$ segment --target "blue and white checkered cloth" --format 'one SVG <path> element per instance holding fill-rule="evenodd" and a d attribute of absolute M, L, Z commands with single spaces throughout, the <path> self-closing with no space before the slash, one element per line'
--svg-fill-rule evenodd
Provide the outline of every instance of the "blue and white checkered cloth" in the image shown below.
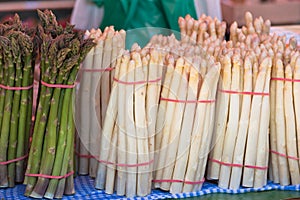
<path fill-rule="evenodd" d="M 268 183 L 265 187 L 257 189 L 251 188 L 241 188 L 236 190 L 228 189 L 223 189 L 219 188 L 216 184 L 205 182 L 201 190 L 196 192 L 175 194 L 171 194 L 167 192 L 159 190 L 153 190 L 151 194 L 145 197 L 125 198 L 122 196 L 118 196 L 114 194 L 112 195 L 105 194 L 104 190 L 98 190 L 94 188 L 94 180 L 86 176 L 79 176 L 75 178 L 75 186 L 76 194 L 71 196 L 64 196 L 63 200 L 80 199 L 130 199 L 134 200 L 151 199 L 181 198 L 194 197 L 205 195 L 205 194 L 220 193 L 236 194 L 240 193 L 253 192 L 273 190 L 279 190 L 300 191 L 300 185 L 281 186 L 278 184 L 273 184 L 272 182 L 268 182 Z M 25 185 L 18 185 L 13 188 L 4 189 L 0 189 L 0 199 L 10 200 L 21 199 L 30 199 L 23 195 L 25 190 Z"/>

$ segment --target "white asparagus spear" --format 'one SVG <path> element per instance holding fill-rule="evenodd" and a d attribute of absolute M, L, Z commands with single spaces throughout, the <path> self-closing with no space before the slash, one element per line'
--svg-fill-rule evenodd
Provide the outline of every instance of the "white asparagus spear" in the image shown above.
<path fill-rule="evenodd" d="M 284 83 L 283 81 L 276 81 L 276 125 L 277 147 L 277 152 L 281 153 L 286 155 L 286 144 L 287 146 L 285 134 L 286 136 L 286 128 L 284 116 L 284 99 L 283 95 Z M 286 157 L 278 156 L 279 170 L 279 176 L 280 184 L 282 185 L 286 185 L 290 184 L 290 177 L 288 171 L 288 162 Z M 282 61 L 282 60 L 277 59 L 276 62 L 276 77 L 279 78 L 284 78 L 284 67 Z"/>
<path fill-rule="evenodd" d="M 108 105 L 107 112 L 104 122 L 101 138 L 100 153 L 99 160 L 101 160 L 105 161 L 108 159 L 112 135 L 114 130 L 114 125 L 117 117 L 118 109 L 117 110 L 118 104 L 118 91 L 117 82 L 114 82 L 113 85 L 112 91 L 110 96 L 110 100 Z M 104 189 L 105 185 L 106 177 L 106 164 L 100 162 L 98 165 L 98 169 L 97 174 L 95 181 L 95 188 L 100 189 Z M 115 74 L 115 78 L 119 80 L 119 72 L 122 58 L 119 58 L 117 61 Z"/>
<path fill-rule="evenodd" d="M 264 95 L 262 99 L 262 102 L 260 120 L 259 133 L 258 137 L 257 146 L 259 149 L 257 152 L 256 161 L 256 165 L 261 167 L 268 166 L 268 161 L 269 153 L 268 155 L 269 149 L 269 141 L 268 143 L 269 138 L 269 134 L 270 104 L 269 95 Z M 255 169 L 254 182 L 254 188 L 260 188 L 264 186 L 266 182 L 267 172 L 267 168 L 265 169 Z M 269 57 L 265 58 L 268 59 L 267 66 L 262 66 L 267 69 L 265 81 L 264 88 L 263 92 L 267 94 L 268 92 L 269 94 L 270 78 L 272 63 L 272 59 Z"/>
<path fill-rule="evenodd" d="M 245 152 L 245 158 L 244 165 L 247 166 L 255 166 L 257 151 L 257 141 L 260 123 L 261 108 L 262 96 L 260 95 L 254 95 L 252 98 L 251 110 L 250 115 L 248 133 L 247 138 L 247 142 Z M 264 59 L 260 65 L 260 70 L 258 74 L 254 90 L 254 92 L 262 93 L 264 89 L 264 82 L 266 74 L 267 69 L 261 66 L 267 66 L 269 65 L 264 63 L 271 61 L 268 58 Z M 244 167 L 242 185 L 246 187 L 253 187 L 254 181 L 254 169 L 249 167 Z"/>
<path fill-rule="evenodd" d="M 163 174 L 163 170 L 169 163 L 164 162 L 166 161 L 167 150 L 169 143 L 169 136 L 171 128 L 172 119 L 174 115 L 174 112 L 176 104 L 175 102 L 167 101 L 166 104 L 166 110 L 162 132 L 162 134 L 158 158 L 156 170 L 157 169 L 155 176 L 155 180 L 162 180 Z M 169 93 L 167 97 L 169 99 L 176 99 L 177 97 L 178 91 L 180 84 L 181 77 L 183 69 L 184 62 L 183 58 L 180 57 L 176 62 L 175 70 L 173 72 L 172 79 L 170 84 Z M 160 187 L 161 185 L 162 184 L 156 183 L 155 182 L 155 187 Z"/>
<path fill-rule="evenodd" d="M 178 146 L 179 140 L 182 121 L 184 111 L 185 107 L 185 103 L 176 103 L 174 113 L 177 113 L 173 117 L 171 124 L 170 133 L 168 133 L 169 135 L 169 139 L 165 161 L 165 166 L 166 166 L 163 170 L 162 180 L 169 180 L 172 178 L 175 162 Z M 185 63 L 183 67 L 183 71 L 182 75 L 180 79 L 180 83 L 177 95 L 176 94 L 176 99 L 182 100 L 185 101 L 186 99 L 188 77 L 186 76 L 188 75 L 190 66 L 186 63 L 188 62 L 186 60 Z M 170 187 L 171 183 L 167 182 L 162 182 L 161 185 L 161 189 L 166 190 L 170 190 Z"/>
<path fill-rule="evenodd" d="M 110 75 L 108 72 L 104 72 L 101 77 L 101 90 L 100 88 L 101 96 L 101 111 L 102 121 L 104 121 L 108 103 L 110 95 Z M 104 42 L 103 56 L 102 63 L 102 68 L 104 69 L 110 67 L 111 62 L 112 44 L 112 40 L 114 33 L 114 31 L 112 27 L 109 27 L 108 32 L 107 30 L 107 35 Z"/>
<path fill-rule="evenodd" d="M 154 165 L 155 169 L 153 170 L 157 170 L 159 157 L 160 152 L 161 148 L 161 143 L 163 135 L 163 129 L 165 122 L 165 117 L 167 106 L 167 101 L 160 101 L 159 104 L 158 112 L 157 117 L 155 131 L 156 132 L 155 139 L 155 146 Z M 165 77 L 165 80 L 162 86 L 162 91 L 160 97 L 163 98 L 168 98 L 169 93 L 170 89 L 170 86 L 173 75 L 174 69 L 174 61 L 173 57 L 170 57 L 168 62 L 169 62 L 167 66 L 166 67 L 167 69 Z M 157 183 L 154 185 L 158 186 L 161 185 Z"/>
<path fill-rule="evenodd" d="M 198 181 L 204 178 L 205 173 L 207 164 L 207 161 L 208 155 L 211 149 L 211 141 L 213 133 L 214 120 L 215 116 L 215 102 L 210 102 L 212 103 L 207 103 L 207 110 L 204 129 L 203 133 L 203 137 L 201 142 L 200 151 L 199 157 L 198 170 L 195 177 L 195 181 Z M 210 92 L 209 95 L 208 100 L 215 100 L 216 96 L 217 87 L 219 78 L 220 72 L 221 67 L 219 63 L 217 63 L 209 69 L 213 68 L 215 70 L 215 74 L 211 77 L 211 81 L 209 83 L 209 88 Z M 199 183 L 201 184 L 195 184 L 193 190 L 193 191 L 197 191 L 201 189 L 203 184 L 204 183 Z"/>
<path fill-rule="evenodd" d="M 155 142 L 156 132 L 155 132 L 157 117 L 159 100 L 160 96 L 161 86 L 161 80 L 154 83 L 150 83 L 148 82 L 147 89 L 146 101 L 147 123 L 149 139 L 149 157 L 150 161 L 154 160 L 155 148 Z M 162 77 L 163 57 L 162 53 L 158 51 L 154 50 L 152 50 L 150 56 L 150 61 L 148 69 L 148 80 L 155 80 L 161 77 Z M 148 192 L 149 193 L 151 192 L 152 180 L 153 173 L 154 169 L 154 166 L 153 161 L 150 165 L 150 174 Z M 145 59 L 143 66 L 147 66 L 147 65 L 149 58 Z"/>
<path fill-rule="evenodd" d="M 189 152 L 189 148 L 191 141 L 191 135 L 193 126 L 196 107 L 197 103 L 187 103 L 184 113 L 178 148 L 177 152 L 177 156 L 174 170 L 173 177 L 174 180 L 184 180 L 187 165 Z M 187 101 L 196 101 L 198 96 L 199 74 L 197 70 L 196 71 L 196 66 L 192 66 L 190 72 L 188 87 L 188 90 Z M 176 182 L 172 183 L 170 188 L 170 192 L 174 194 L 177 193 L 181 193 L 182 189 L 183 183 L 179 182 Z"/>
<path fill-rule="evenodd" d="M 137 137 L 135 128 L 134 109 L 134 85 L 130 84 L 125 86 L 126 87 L 125 91 L 126 93 L 125 98 L 123 102 L 123 104 L 125 108 L 125 122 L 127 149 L 126 151 L 127 155 L 127 164 L 132 165 L 133 165 L 137 164 Z M 136 167 L 131 166 L 127 168 L 128 175 L 127 173 L 126 192 L 126 196 L 129 197 L 133 197 L 136 195 L 137 181 L 137 167 Z M 129 63 L 127 74 L 127 81 L 130 82 L 134 82 L 134 74 L 135 66 L 136 52 L 132 53 L 132 59 Z"/>
<path fill-rule="evenodd" d="M 276 133 L 276 123 L 275 119 L 276 115 L 276 82 L 275 80 L 271 80 L 270 87 L 270 150 L 277 151 L 277 141 L 276 143 L 277 138 Z M 271 180 L 275 183 L 279 183 L 279 175 L 278 166 L 277 155 L 270 153 L 270 164 L 271 164 L 269 172 L 270 176 L 270 180 Z M 276 75 L 276 71 L 274 68 L 271 73 L 273 75 L 270 77 L 275 77 Z"/>
<path fill-rule="evenodd" d="M 295 112 L 296 126 L 297 140 L 296 142 L 298 147 L 300 146 L 300 104 L 297 102 L 300 102 L 300 82 L 293 82 L 293 93 Z M 300 78 L 300 56 L 298 56 L 295 62 L 295 64 L 293 74 L 293 78 L 299 80 Z M 298 148 L 298 158 L 300 157 L 300 148 Z M 299 166 L 300 164 L 300 159 L 299 161 Z"/>
<path fill-rule="evenodd" d="M 249 122 L 250 111 L 252 96 L 250 95 L 245 95 L 244 93 L 242 101 L 241 116 L 240 116 L 238 132 L 233 155 L 233 162 L 231 163 L 243 165 L 246 142 L 248 128 Z M 244 84 L 243 91 L 246 92 L 252 92 L 252 65 L 250 56 L 245 57 L 244 66 Z M 231 189 L 238 189 L 240 186 L 241 179 L 242 173 L 242 168 L 240 167 L 232 167 L 232 168 L 229 187 Z"/>
<path fill-rule="evenodd" d="M 135 85 L 134 94 L 134 99 L 135 103 L 134 106 L 135 120 L 137 140 L 138 158 L 138 163 L 145 163 L 149 162 L 149 152 L 148 135 L 146 123 L 146 84 L 139 84 Z M 150 177 L 149 168 L 150 170 L 149 164 L 141 166 L 138 166 L 137 191 L 137 196 L 144 196 L 148 194 L 148 190 L 149 186 L 148 187 Z M 135 54 L 137 55 L 135 66 L 135 81 L 147 81 L 147 71 L 148 65 L 144 66 L 141 59 L 139 54 Z"/>
<path fill-rule="evenodd" d="M 124 102 L 126 102 L 126 95 L 125 91 L 126 85 L 122 83 L 118 83 L 118 107 L 117 105 L 118 112 L 117 118 L 118 132 L 118 141 L 117 146 L 118 144 L 117 155 L 117 163 L 120 164 L 126 164 L 128 159 L 126 155 L 127 154 L 126 150 L 127 144 L 126 137 L 126 123 L 125 118 L 127 117 L 127 113 L 125 113 L 125 109 Z M 117 172 L 116 193 L 119 195 L 125 195 L 127 176 L 127 167 L 125 166 L 118 165 L 117 168 Z M 119 73 L 119 80 L 122 81 L 127 82 L 128 74 L 128 68 L 129 62 L 133 62 L 134 61 L 130 61 L 130 55 L 126 54 L 127 55 L 123 55 Z"/>
<path fill-rule="evenodd" d="M 239 115 L 240 111 L 240 95 L 238 94 L 230 94 L 229 114 L 228 119 L 227 128 L 225 134 L 223 151 L 222 158 L 222 162 L 228 163 L 232 163 L 232 159 L 234 150 L 234 146 L 236 139 L 238 131 Z M 232 66 L 233 64 L 232 70 L 231 87 L 230 91 L 239 91 L 240 89 L 240 83 L 239 85 L 240 77 L 240 72 L 241 64 L 240 57 L 238 54 L 234 54 L 232 58 Z M 230 179 L 231 167 L 232 166 L 221 165 L 219 181 L 218 186 L 222 188 L 228 188 Z"/>
<path fill-rule="evenodd" d="M 203 132 L 205 123 L 206 113 L 211 111 L 206 109 L 207 107 L 207 103 L 199 103 L 197 106 L 194 123 L 192 134 L 191 143 L 189 153 L 189 158 L 185 177 L 184 181 L 201 181 L 199 180 L 195 180 L 199 159 L 200 152 L 200 148 Z M 211 89 L 210 87 L 215 79 L 214 78 L 216 74 L 218 74 L 220 69 L 217 67 L 211 67 L 204 78 L 203 83 L 201 87 L 199 95 L 198 100 L 207 100 L 210 96 Z M 194 184 L 184 183 L 183 188 L 183 192 L 189 192 L 193 191 L 194 187 L 195 189 Z M 208 125 L 207 128 L 207 132 L 209 128 L 209 126 Z M 210 144 L 209 140 L 208 143 Z"/>
<path fill-rule="evenodd" d="M 212 151 L 209 156 L 210 159 L 212 159 L 220 161 L 222 156 L 224 140 L 227 122 L 228 113 L 229 111 L 230 94 L 226 93 L 218 92 L 216 106 L 217 104 L 216 113 L 215 129 L 212 141 L 212 147 L 213 147 Z M 231 60 L 229 56 L 225 55 L 221 60 L 223 69 L 222 70 L 222 74 L 221 78 L 220 83 L 221 88 L 218 89 L 229 90 L 230 90 L 231 80 Z M 207 178 L 210 179 L 219 179 L 220 165 L 221 164 L 211 161 L 209 161 L 208 167 Z"/>
<path fill-rule="evenodd" d="M 90 87 L 91 83 L 91 73 L 87 72 L 83 72 L 82 74 L 80 86 L 79 90 L 80 100 L 80 129 L 79 133 L 80 143 L 80 149 L 79 154 L 82 155 L 89 155 L 90 143 L 89 145 L 90 123 L 90 109 L 86 109 L 87 106 L 91 105 L 90 99 L 91 93 Z M 79 167 L 78 171 L 80 175 L 85 175 L 89 173 L 89 159 L 86 157 L 79 157 Z M 85 69 L 92 69 L 93 63 L 94 48 L 93 47 L 87 55 L 83 63 L 82 68 Z"/>
<path fill-rule="evenodd" d="M 294 110 L 292 85 L 293 83 L 289 81 L 285 81 L 284 94 L 284 105 L 285 117 L 286 129 L 287 151 L 287 155 L 296 158 L 298 157 L 297 147 L 298 148 L 300 147 L 297 145 L 296 124 L 295 115 Z M 288 159 L 288 164 L 291 177 L 291 182 L 293 185 L 300 184 L 300 173 L 299 169 L 300 169 L 298 161 L 299 160 L 291 159 L 292 158 Z M 290 65 L 287 65 L 285 69 L 285 78 L 289 79 L 293 79 L 292 69 Z"/>
<path fill-rule="evenodd" d="M 97 89 L 99 84 L 100 84 L 101 72 L 94 72 L 91 76 L 91 86 L 90 84 L 91 92 L 91 103 L 89 107 L 90 109 L 90 135 L 89 133 L 90 146 L 89 151 L 90 149 L 90 154 L 94 157 L 99 157 L 100 148 L 99 147 L 101 135 L 101 122 L 102 124 L 101 115 L 100 92 L 100 91 L 101 90 Z M 101 69 L 102 61 L 103 49 L 103 45 L 104 41 L 103 40 L 98 38 L 96 47 L 94 49 L 94 53 L 93 64 L 92 69 Z M 90 158 L 89 163 L 89 175 L 94 178 L 96 177 L 98 162 L 95 158 Z"/>
<path fill-rule="evenodd" d="M 110 163 L 114 163 L 112 164 L 108 164 L 107 167 L 106 177 L 105 188 L 105 193 L 109 194 L 113 194 L 115 190 L 114 191 L 115 183 L 116 170 L 117 168 L 115 164 L 116 162 L 117 164 L 117 148 L 118 132 L 118 130 L 119 132 L 117 123 L 115 123 L 111 139 L 109 152 L 109 156 L 107 157 L 107 161 Z"/>

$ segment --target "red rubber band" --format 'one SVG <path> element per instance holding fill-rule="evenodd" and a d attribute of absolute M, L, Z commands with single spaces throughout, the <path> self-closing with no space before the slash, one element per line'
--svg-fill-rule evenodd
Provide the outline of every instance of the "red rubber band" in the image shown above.
<path fill-rule="evenodd" d="M 278 151 L 270 150 L 271 153 L 278 155 L 282 157 L 285 157 L 290 159 L 299 161 L 300 159 L 300 158 L 292 156 L 289 156 L 285 154 L 277 152 Z"/>
<path fill-rule="evenodd" d="M 262 170 L 267 170 L 268 168 L 268 166 L 262 166 L 246 165 L 240 164 L 228 163 L 224 162 L 214 159 L 209 159 L 213 162 L 217 163 L 221 165 L 233 167 L 241 167 L 250 168 Z"/>
<path fill-rule="evenodd" d="M 173 99 L 165 98 L 161 97 L 160 100 L 165 101 L 173 102 L 178 103 L 213 103 L 216 101 L 214 100 L 183 100 Z"/>
<path fill-rule="evenodd" d="M 300 82 L 300 79 L 294 79 L 284 78 L 274 77 L 272 78 L 271 79 L 271 80 L 282 81 L 295 82 Z"/>
<path fill-rule="evenodd" d="M 92 155 L 80 154 L 79 152 L 75 151 L 75 153 L 78 157 L 85 158 L 92 158 L 97 159 L 97 157 Z"/>
<path fill-rule="evenodd" d="M 159 183 L 165 182 L 170 183 L 183 183 L 193 185 L 197 184 L 201 184 L 205 182 L 205 178 L 201 179 L 203 180 L 197 181 L 189 181 L 174 179 L 168 179 L 156 180 L 152 180 L 152 182 Z"/>
<path fill-rule="evenodd" d="M 27 153 L 26 155 L 25 155 L 21 157 L 6 161 L 0 162 L 0 165 L 8 165 L 8 164 L 23 160 L 24 159 L 29 156 L 28 155 Z"/>
<path fill-rule="evenodd" d="M 0 84 L 0 88 L 8 90 L 27 90 L 33 88 L 33 85 L 26 86 L 22 87 L 19 87 L 7 86 Z"/>
<path fill-rule="evenodd" d="M 72 84 L 74 85 L 69 85 L 57 84 L 53 84 L 47 83 L 41 80 L 41 84 L 47 87 L 54 88 L 55 88 L 70 89 L 75 87 L 76 85 L 76 83 Z"/>
<path fill-rule="evenodd" d="M 250 95 L 258 95 L 265 96 L 269 96 L 269 93 L 259 92 L 241 92 L 237 91 L 225 90 L 218 90 L 223 93 L 234 94 Z"/>
<path fill-rule="evenodd" d="M 111 67 L 113 68 L 109 68 L 95 69 L 91 69 L 81 68 L 82 71 L 87 72 L 106 72 L 111 71 L 115 69 L 115 67 Z"/>
<path fill-rule="evenodd" d="M 107 161 L 101 160 L 97 160 L 100 162 L 105 164 L 114 165 L 121 167 L 131 167 L 146 166 L 151 164 L 155 161 L 153 160 L 152 160 L 148 162 L 143 163 L 131 164 L 119 163 L 115 163 Z"/>
<path fill-rule="evenodd" d="M 72 171 L 64 175 L 60 176 L 55 176 L 43 174 L 24 174 L 27 176 L 34 177 L 38 177 L 52 179 L 61 179 L 66 178 L 74 174 L 74 171 Z"/>
<path fill-rule="evenodd" d="M 122 81 L 118 79 L 117 80 L 114 76 L 113 80 L 119 83 L 127 85 L 135 85 L 139 84 L 154 83 L 159 81 L 163 78 L 160 77 L 156 79 L 152 80 L 144 81 L 138 81 L 132 82 Z"/>

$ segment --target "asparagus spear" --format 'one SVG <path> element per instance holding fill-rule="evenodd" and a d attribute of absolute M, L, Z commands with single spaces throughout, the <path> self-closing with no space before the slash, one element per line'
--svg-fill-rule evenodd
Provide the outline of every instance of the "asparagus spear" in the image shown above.
<path fill-rule="evenodd" d="M 13 91 L 11 90 L 7 90 L 5 94 L 4 108 L 4 112 L 2 122 L 1 132 L 0 145 L 0 162 L 2 161 L 6 161 L 7 159 L 8 144 L 9 134 L 10 123 L 11 111 L 13 96 Z M 12 57 L 10 41 L 7 37 L 1 36 L 0 37 L 0 44 L 4 50 L 4 54 L 6 61 L 6 66 L 8 73 L 8 80 L 7 84 L 12 87 L 14 86 L 15 76 L 15 71 Z M 7 166 L 5 165 L 0 165 L 0 187 L 7 187 L 8 185 L 7 170 Z"/>
<path fill-rule="evenodd" d="M 230 103 L 228 120 L 227 127 L 225 134 L 224 143 L 224 150 L 222 156 L 222 162 L 228 163 L 232 163 L 232 158 L 234 150 L 234 145 L 232 145 L 232 142 L 235 143 L 238 131 L 239 113 L 240 113 L 239 108 L 240 110 L 240 99 L 239 94 L 230 94 Z M 240 87 L 239 80 L 240 82 L 240 77 L 241 59 L 239 55 L 235 54 L 232 58 L 232 63 L 233 65 L 232 70 L 231 87 L 230 91 L 239 91 Z M 231 167 L 229 166 L 222 165 L 220 170 L 220 174 L 218 186 L 222 188 L 228 188 L 230 177 Z"/>
<path fill-rule="evenodd" d="M 284 109 L 286 128 L 286 137 L 287 143 L 288 145 L 286 146 L 287 150 L 287 155 L 293 157 L 297 158 L 298 153 L 297 150 L 297 145 L 296 140 L 297 142 L 296 127 L 296 123 L 294 109 L 293 98 L 293 94 L 292 87 L 293 83 L 289 81 L 285 81 L 284 92 Z M 299 162 L 296 160 L 292 159 L 288 159 L 288 164 L 291 177 L 291 182 L 294 186 L 295 185 L 300 183 L 300 179 Z M 287 65 L 285 68 L 285 78 L 287 79 L 291 79 L 293 78 L 292 69 L 291 65 Z"/>

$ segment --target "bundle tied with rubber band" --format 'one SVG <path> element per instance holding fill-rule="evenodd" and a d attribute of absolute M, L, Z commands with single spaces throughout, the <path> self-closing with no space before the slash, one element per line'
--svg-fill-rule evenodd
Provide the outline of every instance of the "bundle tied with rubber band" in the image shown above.
<path fill-rule="evenodd" d="M 74 116 L 74 92 L 76 84 L 76 79 L 80 64 L 83 60 L 85 56 L 95 44 L 90 39 L 86 40 L 83 37 L 84 33 L 80 31 L 74 31 L 73 26 L 69 24 L 64 28 L 57 23 L 55 16 L 50 10 L 37 11 L 42 24 L 38 25 L 38 36 L 41 43 L 40 48 L 40 85 L 38 95 L 37 109 L 35 117 L 32 140 L 24 182 L 26 185 L 25 195 L 36 198 L 62 198 L 63 194 L 74 194 L 74 190 L 73 173 L 74 175 L 73 162 L 75 129 Z"/>
<path fill-rule="evenodd" d="M 155 148 L 153 182 L 154 188 L 158 188 L 175 193 L 190 192 L 200 190 L 204 181 L 204 175 L 206 168 L 206 162 L 210 147 L 210 141 L 212 137 L 212 131 L 214 118 L 215 102 L 215 98 L 220 69 L 220 63 L 215 62 L 215 59 L 211 56 L 200 46 L 195 46 L 190 43 L 179 41 L 172 36 L 167 37 L 161 36 L 154 36 L 148 45 L 154 47 L 165 50 L 166 56 L 165 64 L 163 70 L 163 79 L 157 116 L 155 134 Z"/>
<path fill-rule="evenodd" d="M 16 183 L 22 183 L 24 179 L 24 175 L 25 171 L 29 148 L 29 139 L 31 134 L 32 118 L 33 92 L 33 75 L 37 52 L 37 48 L 35 31 L 24 26 L 20 20 L 19 16 L 15 14 L 15 16 L 0 24 L 0 47 L 1 51 L 0 56 L 0 187 L 14 187 Z"/>
<path fill-rule="evenodd" d="M 300 148 L 299 150 L 300 135 L 299 122 L 300 124 L 299 95 L 300 90 L 299 86 L 300 78 L 299 74 L 300 64 L 300 59 L 299 52 L 295 38 L 292 38 L 287 42 L 284 36 L 277 36 L 274 45 L 278 49 L 274 58 L 274 64 L 271 79 L 271 107 L 270 136 L 270 179 L 275 183 L 280 183 L 280 185 L 295 185 L 300 184 Z"/>
<path fill-rule="evenodd" d="M 99 157 L 99 147 L 101 135 L 111 91 L 115 69 L 114 67 L 117 59 L 120 55 L 120 51 L 125 48 L 125 40 L 126 32 L 122 30 L 116 32 L 112 26 L 106 28 L 102 33 L 101 29 L 86 31 L 85 36 L 87 38 L 93 39 L 96 44 L 90 51 L 83 62 L 81 67 L 79 79 L 80 83 L 76 98 L 76 108 L 80 111 L 76 113 L 76 122 L 78 130 L 78 134 L 76 138 L 76 165 L 77 170 L 80 175 L 89 175 L 94 178 L 96 177 L 97 167 L 98 166 L 97 157 Z"/>
<path fill-rule="evenodd" d="M 146 49 L 140 49 L 138 45 L 133 45 L 131 52 L 124 51 L 121 57 L 118 58 L 116 63 L 112 89 L 101 137 L 99 162 L 97 176 L 95 180 L 95 187 L 98 189 L 104 189 L 106 193 L 111 194 L 115 192 L 118 195 L 125 195 L 129 197 L 138 196 L 144 196 L 151 193 L 151 185 L 154 157 L 153 151 L 154 145 L 154 135 L 150 130 L 151 124 L 156 122 L 156 115 L 151 113 L 157 108 L 159 97 L 162 72 L 161 67 L 163 60 L 163 56 L 158 51 Z"/>

